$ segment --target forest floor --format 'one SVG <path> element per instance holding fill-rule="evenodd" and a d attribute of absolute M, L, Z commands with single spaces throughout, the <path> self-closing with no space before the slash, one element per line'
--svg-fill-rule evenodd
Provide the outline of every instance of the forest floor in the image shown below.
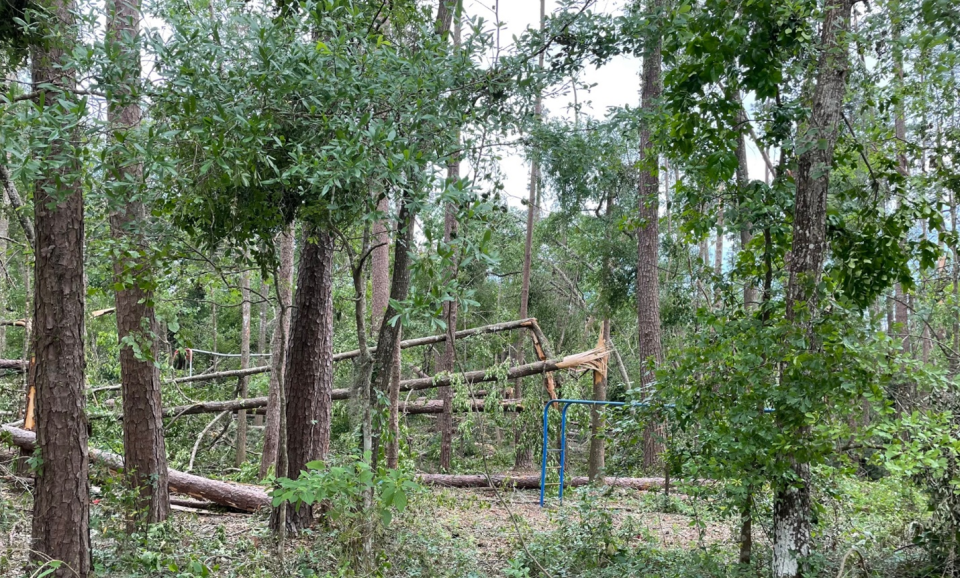
<path fill-rule="evenodd" d="M 531 543 L 554 537 L 559 526 L 595 525 L 598 518 L 615 529 L 629 523 L 628 537 L 667 550 L 731 544 L 731 525 L 716 520 L 695 524 L 695 515 L 656 511 L 654 494 L 616 490 L 591 498 L 571 494 L 562 506 L 538 507 L 538 491 L 495 492 L 488 489 L 454 489 L 426 488 L 413 497 L 405 513 L 397 515 L 384 538 L 386 576 L 508 576 L 511 564 Z M 99 497 L 91 510 L 91 528 L 96 576 L 320 576 L 340 574 L 336 569 L 351 565 L 341 548 L 342 531 L 328 530 L 290 540 L 280 555 L 268 533 L 266 515 L 176 511 L 168 524 L 139 538 L 131 538 L 117 503 Z M 30 496 L 22 480 L 8 477 L 0 481 L 0 565 L 0 576 L 20 576 L 28 554 L 30 527 Z"/>

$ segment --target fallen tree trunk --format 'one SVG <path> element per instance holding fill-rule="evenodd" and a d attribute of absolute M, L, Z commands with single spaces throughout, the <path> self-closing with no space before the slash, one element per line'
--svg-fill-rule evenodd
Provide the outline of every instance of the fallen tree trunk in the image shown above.
<path fill-rule="evenodd" d="M 237 484 L 210 479 L 169 469 L 168 474 L 169 491 L 187 495 L 241 511 L 253 512 L 270 506 L 270 498 L 262 487 Z M 22 449 L 33 450 L 36 443 L 36 436 L 33 432 L 7 426 L 0 426 L 0 441 L 7 441 Z M 90 448 L 89 453 L 91 460 L 103 464 L 112 469 L 120 469 L 124 466 L 122 457 L 112 453 Z"/>
<path fill-rule="evenodd" d="M 598 348 L 589 351 L 572 355 L 559 359 L 552 359 L 513 367 L 508 369 L 504 379 L 511 380 L 528 376 L 567 369 L 574 369 L 578 368 L 593 369 L 599 367 L 598 363 L 609 355 L 609 350 L 602 348 Z M 471 384 L 498 380 L 498 376 L 486 370 L 478 370 L 456 374 L 443 374 L 428 378 L 419 378 L 400 381 L 400 390 L 406 391 L 426 389 L 451 385 L 453 382 Z"/>
<path fill-rule="evenodd" d="M 539 327 L 535 318 L 525 319 L 478 327 L 456 332 L 455 338 L 459 339 L 473 336 L 524 328 L 529 329 L 533 337 L 536 351 L 539 357 L 543 362 L 550 353 L 544 335 Z M 246 369 L 225 371 L 181 377 L 166 381 L 166 383 L 190 383 L 243 377 L 270 372 L 271 366 L 258 366 Z M 446 334 L 436 335 L 405 340 L 400 342 L 401 349 L 438 343 L 446 341 Z M 335 354 L 333 358 L 334 362 L 341 361 L 358 357 L 360 353 L 359 349 Z M 119 384 L 89 389 L 87 393 L 120 390 Z M 376 351 L 376 347 L 368 349 L 372 354 Z"/>
<path fill-rule="evenodd" d="M 265 408 L 267 404 L 267 397 L 258 397 L 223 401 L 212 401 L 166 408 L 162 412 L 163 417 L 173 417 L 187 415 L 218 413 L 226 411 L 231 412 L 243 410 L 255 410 Z M 442 400 L 428 400 L 426 401 L 402 402 L 400 408 L 401 413 L 416 414 L 442 413 Z M 501 400 L 504 411 L 517 411 L 520 407 L 520 400 Z M 344 400 L 349 398 L 350 391 L 346 389 L 333 390 L 333 400 Z M 483 411 L 485 403 L 481 400 L 472 400 L 469 411 Z M 108 414 L 101 417 L 117 417 L 117 414 Z M 93 418 L 102 416 L 89 416 Z"/>
<path fill-rule="evenodd" d="M 0 369 L 6 370 L 23 371 L 28 367 L 28 363 L 22 360 L 18 359 L 0 359 Z"/>
<path fill-rule="evenodd" d="M 491 486 L 501 488 L 534 489 L 540 489 L 540 475 L 490 475 L 458 475 L 434 474 L 420 474 L 416 477 L 419 483 L 426 485 L 457 488 L 487 488 Z M 604 477 L 603 484 L 607 486 L 649 491 L 662 489 L 665 482 L 664 478 L 632 478 Z M 589 485 L 589 479 L 584 476 L 569 476 L 565 478 L 565 487 L 579 487 Z"/>

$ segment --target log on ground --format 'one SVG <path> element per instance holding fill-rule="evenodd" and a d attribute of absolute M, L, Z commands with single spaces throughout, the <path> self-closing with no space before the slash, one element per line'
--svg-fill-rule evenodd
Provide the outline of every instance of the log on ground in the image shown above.
<path fill-rule="evenodd" d="M 187 495 L 240 511 L 253 512 L 270 506 L 270 498 L 262 487 L 224 482 L 169 469 L 168 474 L 169 491 Z M 8 426 L 0 426 L 0 441 L 7 441 L 22 449 L 33 450 L 36 443 L 36 435 L 32 432 Z M 124 460 L 119 455 L 91 448 L 89 452 L 91 461 L 100 463 L 112 469 L 122 469 Z"/>
<path fill-rule="evenodd" d="M 218 413 L 226 411 L 255 410 L 265 408 L 267 404 L 267 397 L 257 397 L 223 401 L 211 401 L 179 406 L 164 408 L 162 412 L 163 417 L 173 417 L 187 415 Z M 425 401 L 401 402 L 399 408 L 402 413 L 417 414 L 442 413 L 442 400 L 427 400 Z M 517 411 L 521 409 L 519 400 L 501 400 L 504 411 Z M 333 390 L 333 400 L 344 400 L 349 398 L 349 390 L 345 389 Z M 470 400 L 469 411 L 484 411 L 484 405 L 483 400 Z"/>
<path fill-rule="evenodd" d="M 417 479 L 421 484 L 436 486 L 456 488 L 488 488 L 492 486 L 499 488 L 540 489 L 540 475 L 532 475 L 475 475 L 418 474 Z M 603 485 L 614 487 L 648 491 L 659 490 L 663 488 L 665 482 L 664 478 L 636 478 L 604 477 Z M 589 485 L 591 481 L 585 476 L 566 476 L 564 487 L 580 487 Z"/>

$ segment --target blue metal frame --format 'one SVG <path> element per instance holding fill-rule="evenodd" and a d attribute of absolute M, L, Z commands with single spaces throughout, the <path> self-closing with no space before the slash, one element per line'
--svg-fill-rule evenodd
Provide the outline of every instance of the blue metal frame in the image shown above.
<path fill-rule="evenodd" d="M 589 405 L 645 407 L 649 404 L 642 402 L 629 403 L 623 402 L 568 399 L 554 399 L 547 401 L 543 410 L 543 434 L 539 505 L 544 506 L 547 464 L 549 438 L 548 433 L 548 414 L 551 404 L 562 404 L 561 411 L 561 437 L 560 448 L 551 451 L 559 451 L 559 499 L 562 504 L 564 487 L 565 471 L 566 443 L 566 425 L 567 411 L 571 405 Z"/>
<path fill-rule="evenodd" d="M 631 403 L 610 401 L 602 401 L 571 399 L 553 399 L 546 402 L 543 411 L 543 435 L 539 503 L 542 508 L 545 500 L 545 492 L 548 451 L 559 451 L 559 488 L 558 497 L 561 503 L 563 499 L 565 472 L 566 442 L 566 423 L 567 411 L 571 405 L 596 405 L 620 407 L 646 407 L 650 404 L 643 402 L 635 402 Z M 561 404 L 561 434 L 560 449 L 548 449 L 549 438 L 548 433 L 548 414 L 551 404 Z M 773 413 L 773 408 L 764 408 L 764 413 Z M 668 404 L 663 407 L 674 407 L 674 404 Z"/>

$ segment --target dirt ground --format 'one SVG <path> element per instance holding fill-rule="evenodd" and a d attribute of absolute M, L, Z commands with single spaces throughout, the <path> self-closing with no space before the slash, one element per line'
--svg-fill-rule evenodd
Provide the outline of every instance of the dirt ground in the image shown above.
<path fill-rule="evenodd" d="M 451 489 L 429 488 L 426 495 L 419 496 L 412 504 L 416 517 L 410 524 L 434 524 L 433 531 L 441 530 L 464 548 L 474 548 L 487 576 L 500 576 L 519 549 L 537 533 L 554 529 L 560 509 L 576 509 L 578 499 L 573 495 L 561 506 L 553 504 L 544 509 L 539 507 L 537 491 L 515 491 L 497 492 L 487 489 Z M 700 533 L 689 516 L 656 512 L 643 505 L 636 492 L 618 491 L 604 497 L 596 507 L 607 508 L 617 525 L 630 516 L 640 530 L 636 540 L 656 540 L 662 548 L 694 548 L 699 545 L 731 542 L 731 530 L 727 524 L 707 523 Z M 0 480 L 0 504 L 7 504 L 8 511 L 2 513 L 0 539 L 0 576 L 17 576 L 27 557 L 30 529 L 29 495 L 23 481 L 9 476 Z M 174 512 L 174 524 L 193 541 L 201 542 L 225 538 L 228 543 L 249 538 L 256 548 L 266 540 L 266 521 L 264 516 L 180 510 Z M 223 560 L 215 575 L 245 575 L 239 568 L 230 569 L 242 560 Z M 317 546 L 292 540 L 289 549 Z M 95 548 L 99 537 L 94 533 Z"/>

